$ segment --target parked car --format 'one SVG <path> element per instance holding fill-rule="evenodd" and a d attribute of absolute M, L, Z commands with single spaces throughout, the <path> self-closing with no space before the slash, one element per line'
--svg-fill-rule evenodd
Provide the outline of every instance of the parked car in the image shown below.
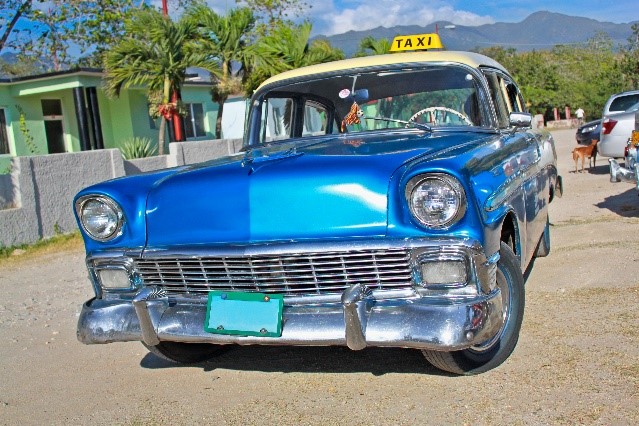
<path fill-rule="evenodd" d="M 639 109 L 639 91 L 630 91 L 612 95 L 607 102 L 603 110 L 600 139 L 598 146 L 598 153 L 604 156 L 619 158 L 624 157 L 624 151 L 631 133 L 635 126 L 635 114 Z"/>
<path fill-rule="evenodd" d="M 264 82 L 251 98 L 244 148 L 239 153 L 193 166 L 175 168 L 104 182 L 80 191 L 73 204 L 86 247 L 86 260 L 95 296 L 84 304 L 78 323 L 78 340 L 87 344 L 140 340 L 155 355 L 181 364 L 214 358 L 226 345 L 343 345 L 357 351 L 367 346 L 420 348 L 428 361 L 440 369 L 458 374 L 481 373 L 502 364 L 516 347 L 524 311 L 525 293 L 523 273 L 535 256 L 546 256 L 550 249 L 548 206 L 562 191 L 551 134 L 533 130 L 521 93 L 504 67 L 486 56 L 465 52 L 427 51 L 349 59 L 285 72 Z M 432 36 L 411 37 L 413 47 Z"/>
<path fill-rule="evenodd" d="M 601 125 L 601 119 L 597 119 L 586 123 L 582 125 L 577 129 L 576 134 L 576 140 L 578 144 L 585 145 L 590 145 L 593 139 L 599 141 L 600 137 Z"/>

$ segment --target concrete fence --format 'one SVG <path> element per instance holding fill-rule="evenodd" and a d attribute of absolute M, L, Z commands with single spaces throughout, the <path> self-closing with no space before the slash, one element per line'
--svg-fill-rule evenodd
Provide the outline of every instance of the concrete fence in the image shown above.
<path fill-rule="evenodd" d="M 175 143 L 169 144 L 169 154 L 161 156 L 129 161 L 123 159 L 118 149 L 99 150 L 74 153 L 13 158 L 10 175 L 0 175 L 0 246 L 8 247 L 17 245 L 33 243 L 43 238 L 51 237 L 57 233 L 68 233 L 78 228 L 72 211 L 72 200 L 76 193 L 85 187 L 109 179 L 142 173 L 148 171 L 205 161 L 238 152 L 241 147 L 242 140 L 215 140 L 206 141 Z"/>

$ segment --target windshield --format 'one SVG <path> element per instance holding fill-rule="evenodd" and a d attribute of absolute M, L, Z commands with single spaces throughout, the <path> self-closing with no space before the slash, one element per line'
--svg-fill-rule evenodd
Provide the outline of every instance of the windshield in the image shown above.
<path fill-rule="evenodd" d="M 381 71 L 354 73 L 307 80 L 277 87 L 270 91 L 262 93 L 254 104 L 254 114 L 259 114 L 259 120 L 253 121 L 255 127 L 259 127 L 257 138 L 253 138 L 253 143 L 264 143 L 280 140 L 330 134 L 354 134 L 374 131 L 413 128 L 428 131 L 440 128 L 489 126 L 485 111 L 481 108 L 479 92 L 480 88 L 475 76 L 465 67 L 452 65 L 439 65 L 420 68 L 389 69 Z"/>

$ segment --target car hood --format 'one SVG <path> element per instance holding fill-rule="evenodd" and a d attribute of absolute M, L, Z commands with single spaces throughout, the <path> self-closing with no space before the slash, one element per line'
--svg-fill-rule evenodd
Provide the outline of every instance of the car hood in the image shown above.
<path fill-rule="evenodd" d="M 389 185 L 392 174 L 402 165 L 421 156 L 432 156 L 454 146 L 468 144 L 477 139 L 477 134 L 467 133 L 431 134 L 415 131 L 353 138 L 341 136 L 318 139 L 304 145 L 284 143 L 185 169 L 162 179 L 149 191 L 146 211 L 147 247 L 159 248 L 187 244 L 243 243 L 324 238 L 380 236 L 386 235 Z"/>

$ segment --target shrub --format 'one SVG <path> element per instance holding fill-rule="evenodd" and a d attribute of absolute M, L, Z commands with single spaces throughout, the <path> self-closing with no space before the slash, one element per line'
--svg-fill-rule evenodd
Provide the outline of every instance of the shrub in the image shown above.
<path fill-rule="evenodd" d="M 124 141 L 121 145 L 120 149 L 125 160 L 130 160 L 135 159 L 144 158 L 156 155 L 157 150 L 156 146 L 152 145 L 151 139 L 147 138 L 134 137 Z"/>

